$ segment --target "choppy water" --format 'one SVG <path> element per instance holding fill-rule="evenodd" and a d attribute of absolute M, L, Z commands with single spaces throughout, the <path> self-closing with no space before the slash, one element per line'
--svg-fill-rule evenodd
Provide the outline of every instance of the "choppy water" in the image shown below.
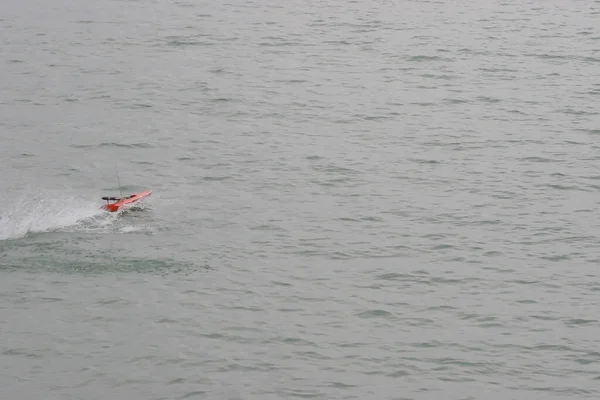
<path fill-rule="evenodd" d="M 4 399 L 269 399 L 292 398 L 345 399 L 591 399 L 600 396 L 600 298 L 598 194 L 600 187 L 600 1 L 485 1 L 481 2 L 367 1 L 77 1 L 5 1 L 0 12 L 0 160 L 0 397 Z M 118 194 L 115 167 L 126 192 L 150 188 L 155 192 L 143 209 L 120 215 L 100 213 L 101 195 Z"/>

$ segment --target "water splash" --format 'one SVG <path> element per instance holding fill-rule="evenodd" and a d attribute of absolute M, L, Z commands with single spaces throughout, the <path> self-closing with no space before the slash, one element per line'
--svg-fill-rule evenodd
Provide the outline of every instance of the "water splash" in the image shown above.
<path fill-rule="evenodd" d="M 75 227 L 87 228 L 104 226 L 112 223 L 117 216 L 100 210 L 98 203 L 74 197 L 44 193 L 35 195 L 27 194 L 23 195 L 15 201 L 6 203 L 0 213 L 0 240 L 6 240 L 20 238 L 32 233 L 49 232 Z"/>

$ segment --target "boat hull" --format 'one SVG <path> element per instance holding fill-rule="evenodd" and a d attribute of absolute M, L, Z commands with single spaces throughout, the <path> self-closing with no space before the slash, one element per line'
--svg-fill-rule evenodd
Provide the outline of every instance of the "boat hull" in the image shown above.
<path fill-rule="evenodd" d="M 116 212 L 123 209 L 131 206 L 135 203 L 141 200 L 146 198 L 152 194 L 152 190 L 147 190 L 149 191 L 145 191 L 133 194 L 125 198 L 120 199 L 114 203 L 107 203 L 100 208 L 109 212 Z"/>

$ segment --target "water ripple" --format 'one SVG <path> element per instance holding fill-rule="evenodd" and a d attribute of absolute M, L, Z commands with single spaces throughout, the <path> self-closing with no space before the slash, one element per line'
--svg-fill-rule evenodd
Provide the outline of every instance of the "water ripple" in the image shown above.
<path fill-rule="evenodd" d="M 166 2 L 124 1 L 82 4 L 65 8 L 46 1 L 33 8 L 13 3 L 0 21 L 4 59 L 1 84 L 0 151 L 3 163 L 0 185 L 0 324 L 4 346 L 0 368 L 4 398 L 33 398 L 49 391 L 55 398 L 289 398 L 474 399 L 486 391 L 499 398 L 598 398 L 598 386 L 598 222 L 598 109 L 598 4 L 489 3 L 398 2 L 210 2 L 206 0 Z M 145 207 L 114 218 L 98 215 L 101 195 L 152 187 L 154 197 Z"/>

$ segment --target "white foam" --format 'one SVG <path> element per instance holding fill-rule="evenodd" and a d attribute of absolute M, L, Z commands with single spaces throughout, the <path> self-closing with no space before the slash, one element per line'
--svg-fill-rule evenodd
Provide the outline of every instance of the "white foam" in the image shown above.
<path fill-rule="evenodd" d="M 148 230 L 143 227 L 129 226 L 124 226 L 126 227 L 122 227 L 120 230 L 121 233 L 133 233 L 144 232 Z"/>
<path fill-rule="evenodd" d="M 91 201 L 69 196 L 65 197 L 61 194 L 51 194 L 45 193 L 32 195 L 26 193 L 11 204 L 4 203 L 4 207 L 0 211 L 0 240 L 5 240 L 23 237 L 29 233 L 45 232 L 59 230 L 79 225 L 96 226 L 111 224 L 115 218 L 110 218 L 109 214 L 99 209 L 100 205 Z"/>

